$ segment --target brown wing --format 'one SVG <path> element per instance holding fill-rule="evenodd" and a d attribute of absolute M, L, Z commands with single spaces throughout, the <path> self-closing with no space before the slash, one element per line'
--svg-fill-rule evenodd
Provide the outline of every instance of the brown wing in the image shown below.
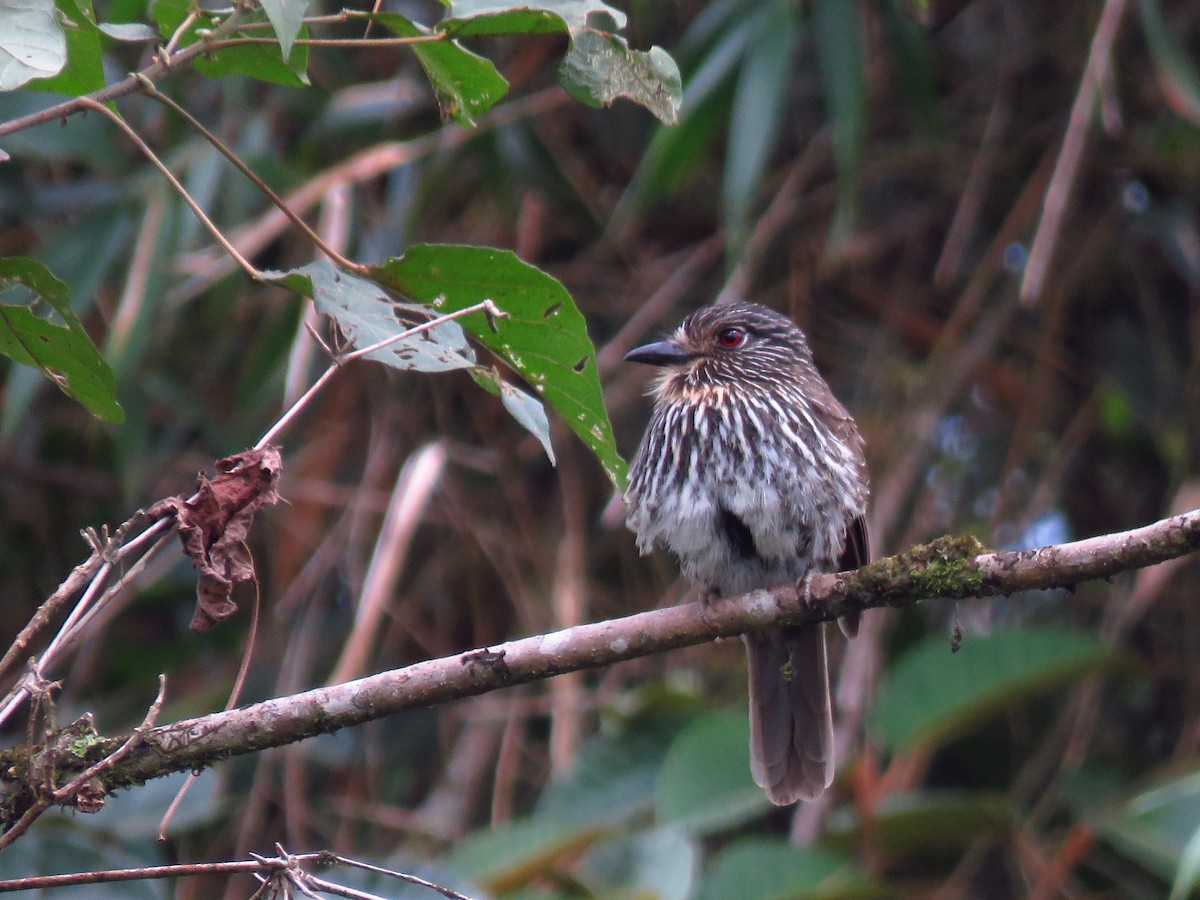
<path fill-rule="evenodd" d="M 842 552 L 838 560 L 838 571 L 848 571 L 856 569 L 870 562 L 870 554 L 869 537 L 864 516 L 859 516 L 852 521 L 848 529 Z M 847 637 L 855 637 L 859 630 L 861 611 L 846 613 L 839 621 L 839 626 Z"/>

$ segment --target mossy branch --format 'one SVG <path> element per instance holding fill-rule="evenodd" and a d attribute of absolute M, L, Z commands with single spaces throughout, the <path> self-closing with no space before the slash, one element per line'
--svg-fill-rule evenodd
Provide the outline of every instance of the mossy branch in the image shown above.
<path fill-rule="evenodd" d="M 568 672 L 611 665 L 625 660 L 773 626 L 833 619 L 855 610 L 909 606 L 924 600 L 995 596 L 1033 589 L 1070 588 L 1085 580 L 1103 578 L 1177 558 L 1200 549 L 1200 509 L 1133 530 L 1035 550 L 988 552 L 972 537 L 945 537 L 851 572 L 816 576 L 806 585 L 788 585 L 702 604 L 697 602 L 576 627 L 428 661 L 348 682 L 149 729 L 134 749 L 105 770 L 99 779 L 107 792 L 175 772 L 203 769 L 222 759 L 282 745 L 415 708 L 426 707 Z M 7 795 L 0 798 L 0 826 L 10 828 L 41 792 L 27 783 L 31 767 L 21 761 L 39 759 L 40 747 L 7 750 L 0 771 Z M 63 784 L 97 758 L 126 742 L 128 737 L 96 741 L 81 760 L 72 754 L 50 753 L 58 769 L 49 782 Z M 53 735 L 46 743 L 59 746 Z"/>

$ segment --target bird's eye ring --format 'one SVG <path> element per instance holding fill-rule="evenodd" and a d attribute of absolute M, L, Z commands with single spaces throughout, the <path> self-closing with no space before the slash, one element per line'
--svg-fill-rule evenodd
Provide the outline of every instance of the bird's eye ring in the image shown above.
<path fill-rule="evenodd" d="M 747 339 L 747 333 L 741 328 L 732 327 L 724 329 L 717 334 L 717 342 L 722 348 L 731 349 L 735 349 L 744 345 Z"/>

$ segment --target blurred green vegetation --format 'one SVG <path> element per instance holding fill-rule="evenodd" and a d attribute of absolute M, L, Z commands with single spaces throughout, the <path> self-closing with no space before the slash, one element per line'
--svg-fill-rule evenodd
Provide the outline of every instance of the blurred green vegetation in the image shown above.
<path fill-rule="evenodd" d="M 625 351 L 720 295 L 745 295 L 790 313 L 810 334 L 819 364 L 868 439 L 876 552 L 888 554 L 945 532 L 974 533 L 986 546 L 1030 547 L 1133 527 L 1200 504 L 1200 9 L 1185 0 L 1138 0 L 1116 23 L 1046 278 L 1033 303 L 1021 301 L 1022 278 L 1075 103 L 1106 2 L 683 0 L 599 9 L 611 39 L 581 38 L 588 4 L 541 2 L 539 12 L 471 1 L 389 3 L 369 36 L 417 33 L 455 15 L 461 46 L 361 44 L 366 20 L 274 23 L 297 43 L 286 58 L 269 42 L 179 67 L 157 84 L 212 130 L 349 260 L 384 268 L 421 243 L 508 249 L 561 285 L 585 320 L 616 446 L 632 452 L 648 413 L 643 371 L 619 363 Z M 742 647 L 728 641 L 401 716 L 226 765 L 199 778 L 161 845 L 153 833 L 178 784 L 166 779 L 114 798 L 99 816 L 46 817 L 0 858 L 0 877 L 178 861 L 322 848 L 394 866 L 484 898 L 1188 897 L 1200 871 L 1200 627 L 1194 558 L 1063 592 L 869 614 L 855 642 L 834 641 L 841 766 L 828 800 L 787 812 L 773 809 L 748 778 Z M 613 500 L 611 440 L 599 460 L 560 416 L 527 430 L 465 372 L 413 373 L 362 360 L 348 366 L 284 433 L 283 503 L 260 514 L 251 537 L 265 605 L 244 700 L 278 696 L 325 682 L 352 657 L 372 671 L 677 601 L 687 595 L 669 558 L 640 559 Z M 95 111 L 0 137 L 0 256 L 37 260 L 65 285 L 74 315 L 106 362 L 125 421 L 105 424 L 31 366 L 0 360 L 0 632 L 11 639 L 86 552 L 79 529 L 121 522 L 161 497 L 191 490 L 196 472 L 254 443 L 329 363 L 305 326 L 330 334 L 286 279 L 257 283 L 235 268 L 157 171 Z M 60 721 L 93 710 L 105 734 L 138 724 L 164 670 L 170 683 L 162 722 L 221 708 L 240 664 L 248 613 L 201 637 L 189 633 L 195 574 L 171 546 L 57 670 Z M 319 258 L 306 238 L 174 111 L 135 93 L 114 105 L 259 270 L 291 271 Z M 190 6 L 125 0 L 104 11 L 61 0 L 70 66 L 47 87 L 71 94 L 150 64 L 153 43 L 112 38 L 93 22 L 178 27 Z M 223 884 L 200 880 L 87 888 L 88 896 L 214 896 Z M 525 369 L 479 322 L 467 329 L 494 375 L 517 384 Z M 397 569 L 369 633 L 355 615 L 365 582 L 388 559 Z M 30 85 L 0 94 L 0 124 L 63 99 Z M 406 541 L 379 544 L 383 515 L 409 503 Z M 446 461 L 421 483 L 404 464 L 435 441 Z M 683 73 L 677 124 L 665 125 L 673 108 L 665 52 Z M 347 876 L 346 883 L 406 898 L 394 883 Z M 7 724 L 6 743 L 25 740 L 21 714 Z"/>

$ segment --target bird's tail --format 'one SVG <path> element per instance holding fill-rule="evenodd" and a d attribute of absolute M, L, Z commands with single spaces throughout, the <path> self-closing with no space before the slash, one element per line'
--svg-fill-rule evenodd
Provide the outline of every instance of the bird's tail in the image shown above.
<path fill-rule="evenodd" d="M 750 756 L 753 779 L 776 805 L 790 805 L 799 799 L 814 800 L 832 783 L 834 772 L 832 720 L 824 624 L 818 624 L 745 635 L 749 674 L 750 720 Z"/>

